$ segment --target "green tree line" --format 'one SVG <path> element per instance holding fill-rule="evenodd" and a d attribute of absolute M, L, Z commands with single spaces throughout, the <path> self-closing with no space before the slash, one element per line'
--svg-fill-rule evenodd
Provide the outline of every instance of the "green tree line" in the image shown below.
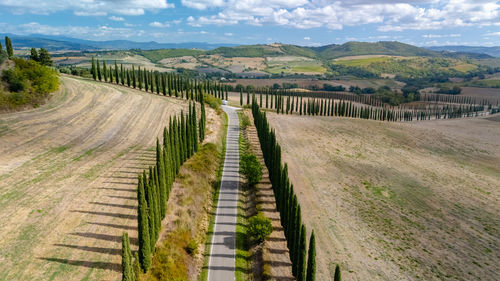
<path fill-rule="evenodd" d="M 307 236 L 306 227 L 302 220 L 301 207 L 298 201 L 291 182 L 288 177 L 288 171 L 287 164 L 282 165 L 281 158 L 281 147 L 277 142 L 275 133 L 270 127 L 265 113 L 261 111 L 256 98 L 252 98 L 252 112 L 265 162 L 269 172 L 269 176 L 274 194 L 277 208 L 280 214 L 281 223 L 284 229 L 284 233 L 286 238 L 292 264 L 292 272 L 298 281 L 308 280 L 315 281 L 316 262 L 315 258 L 316 254 L 314 231 L 310 234 L 309 251 L 307 255 Z"/>
<path fill-rule="evenodd" d="M 198 151 L 198 143 L 204 140 L 206 123 L 204 99 L 201 94 L 200 103 L 201 112 L 199 120 L 197 117 L 196 103 L 189 103 L 189 110 L 187 114 L 182 113 L 179 117 L 175 116 L 170 119 L 168 128 L 164 127 L 162 144 L 157 138 L 156 147 L 156 164 L 138 175 L 137 199 L 138 203 L 138 231 L 139 249 L 134 260 L 131 256 L 129 248 L 124 241 L 124 247 L 129 249 L 123 251 L 122 260 L 123 280 L 135 280 L 143 272 L 147 272 L 151 265 L 152 257 L 155 251 L 155 245 L 158 240 L 161 229 L 161 222 L 166 214 L 166 205 L 170 195 L 175 178 L 182 164 Z"/>

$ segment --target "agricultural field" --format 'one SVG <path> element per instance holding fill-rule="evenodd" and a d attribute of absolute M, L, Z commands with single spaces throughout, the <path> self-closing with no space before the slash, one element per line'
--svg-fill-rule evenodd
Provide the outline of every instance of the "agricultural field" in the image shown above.
<path fill-rule="evenodd" d="M 0 240 L 0 280 L 117 280 L 121 278 L 121 235 L 124 230 L 129 232 L 133 251 L 137 250 L 137 173 L 155 162 L 154 143 L 171 116 L 187 110 L 189 104 L 185 100 L 163 97 L 123 87 L 66 76 L 61 76 L 62 85 L 49 103 L 36 109 L 16 113 L 0 114 L 0 206 L 1 210 Z M 207 108 L 207 115 L 213 114 L 212 110 Z M 212 117 L 207 117 L 209 125 Z M 216 133 L 219 129 L 211 128 Z"/>
<path fill-rule="evenodd" d="M 452 72 L 454 71 L 464 73 L 477 70 L 478 68 L 477 64 L 467 60 L 447 58 L 423 57 L 410 57 L 394 56 L 375 55 L 371 56 L 365 56 L 345 57 L 333 60 L 333 64 L 336 64 L 345 66 L 358 67 L 378 75 L 390 74 L 401 75 L 407 77 L 424 77 L 430 73 L 435 72 Z"/>
<path fill-rule="evenodd" d="M 292 74 L 296 73 L 313 75 L 316 74 L 322 74 L 326 72 L 326 68 L 324 68 L 321 61 L 320 61 L 305 57 L 291 56 L 282 56 L 278 57 L 266 57 L 267 66 L 266 71 L 272 74 Z"/>
<path fill-rule="evenodd" d="M 497 117 L 398 123 L 329 117 L 312 117 L 283 115 L 267 112 L 268 119 L 282 148 L 284 162 L 288 163 L 289 175 L 303 210 L 303 219 L 316 233 L 317 244 L 317 280 L 332 280 L 336 262 L 341 264 L 343 280 L 498 280 L 500 223 L 498 219 L 500 194 L 500 146 L 496 140 L 500 139 L 500 128 Z"/>

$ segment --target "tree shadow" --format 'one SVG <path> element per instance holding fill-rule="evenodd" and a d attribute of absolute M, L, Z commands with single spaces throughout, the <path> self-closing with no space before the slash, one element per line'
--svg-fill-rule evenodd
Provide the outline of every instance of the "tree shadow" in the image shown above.
<path fill-rule="evenodd" d="M 138 227 L 136 226 L 121 225 L 117 224 L 104 223 L 94 222 L 85 222 L 88 224 L 103 226 L 120 229 L 129 230 L 137 230 Z"/>
<path fill-rule="evenodd" d="M 113 217 L 127 219 L 133 219 L 137 220 L 137 215 L 127 214 L 115 213 L 105 212 L 91 211 L 75 210 L 71 210 L 71 212 L 85 213 L 88 214 L 104 216 L 108 216 Z"/>
<path fill-rule="evenodd" d="M 121 243 L 122 236 L 120 235 L 116 235 L 102 234 L 86 232 L 72 232 L 71 235 L 80 236 L 80 237 L 98 239 L 96 240 L 101 240 Z M 138 238 L 134 237 L 129 237 L 130 241 L 130 244 L 137 245 L 138 245 Z"/>
<path fill-rule="evenodd" d="M 105 197 L 120 199 L 135 200 L 137 200 L 137 197 L 121 196 L 109 195 L 105 195 Z"/>
<path fill-rule="evenodd" d="M 80 260 L 74 260 L 55 258 L 47 258 L 43 257 L 38 259 L 47 261 L 52 262 L 56 262 L 71 265 L 97 269 L 102 269 L 111 270 L 117 272 L 121 272 L 121 264 L 119 263 L 101 262 L 95 262 Z"/>
<path fill-rule="evenodd" d="M 137 206 L 132 205 L 128 205 L 116 204 L 110 203 L 94 202 L 90 202 L 91 204 L 105 206 L 115 207 L 129 209 L 137 209 Z"/>
<path fill-rule="evenodd" d="M 83 246 L 74 245 L 62 244 L 54 244 L 54 246 L 64 247 L 86 251 L 98 253 L 116 255 L 121 255 L 122 253 L 122 249 L 112 248 L 97 247 Z"/>

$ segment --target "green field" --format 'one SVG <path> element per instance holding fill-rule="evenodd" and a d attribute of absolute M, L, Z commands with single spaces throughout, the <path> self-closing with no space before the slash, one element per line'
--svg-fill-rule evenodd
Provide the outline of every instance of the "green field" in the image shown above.
<path fill-rule="evenodd" d="M 274 74 L 278 74 L 285 73 L 283 74 L 304 73 L 316 73 L 321 74 L 326 72 L 326 69 L 322 65 L 321 61 L 304 61 L 300 61 L 278 62 L 268 63 L 268 66 L 265 71 Z"/>

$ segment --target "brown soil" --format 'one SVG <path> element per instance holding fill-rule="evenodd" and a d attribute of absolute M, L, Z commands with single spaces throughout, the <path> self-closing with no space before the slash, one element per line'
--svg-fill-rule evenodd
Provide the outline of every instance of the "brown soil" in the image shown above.
<path fill-rule="evenodd" d="M 268 275 L 269 280 L 294 280 L 292 273 L 291 262 L 289 256 L 288 248 L 286 244 L 286 240 L 280 220 L 279 212 L 277 211 L 273 192 L 269 179 L 268 171 L 264 162 L 256 129 L 254 125 L 247 127 L 246 132 L 251 150 L 259 159 L 263 167 L 263 175 L 262 179 L 256 186 L 256 197 L 257 207 L 264 215 L 272 220 L 273 230 L 271 234 L 265 241 L 262 248 L 262 256 L 264 268 L 264 274 Z M 244 112 L 250 119 L 253 125 L 253 119 L 249 110 Z"/>
<path fill-rule="evenodd" d="M 283 151 L 283 160 L 289 164 L 289 173 L 302 207 L 304 221 L 316 232 L 317 246 L 317 280 L 332 280 L 336 262 L 341 264 L 343 280 L 499 280 L 500 248 L 500 165 L 500 126 L 496 123 L 482 118 L 401 123 L 394 123 L 342 118 L 293 116 L 268 113 L 268 119 L 275 130 Z"/>
<path fill-rule="evenodd" d="M 187 102 L 179 99 L 167 98 L 114 85 L 63 76 L 61 88 L 49 103 L 37 109 L 17 113 L 0 115 L 0 227 L 0 280 L 118 280 L 121 275 L 121 235 L 123 231 L 129 231 L 133 251 L 137 249 L 136 192 L 137 173 L 154 162 L 155 153 L 153 149 L 156 137 L 160 135 L 170 116 L 187 110 Z"/>

